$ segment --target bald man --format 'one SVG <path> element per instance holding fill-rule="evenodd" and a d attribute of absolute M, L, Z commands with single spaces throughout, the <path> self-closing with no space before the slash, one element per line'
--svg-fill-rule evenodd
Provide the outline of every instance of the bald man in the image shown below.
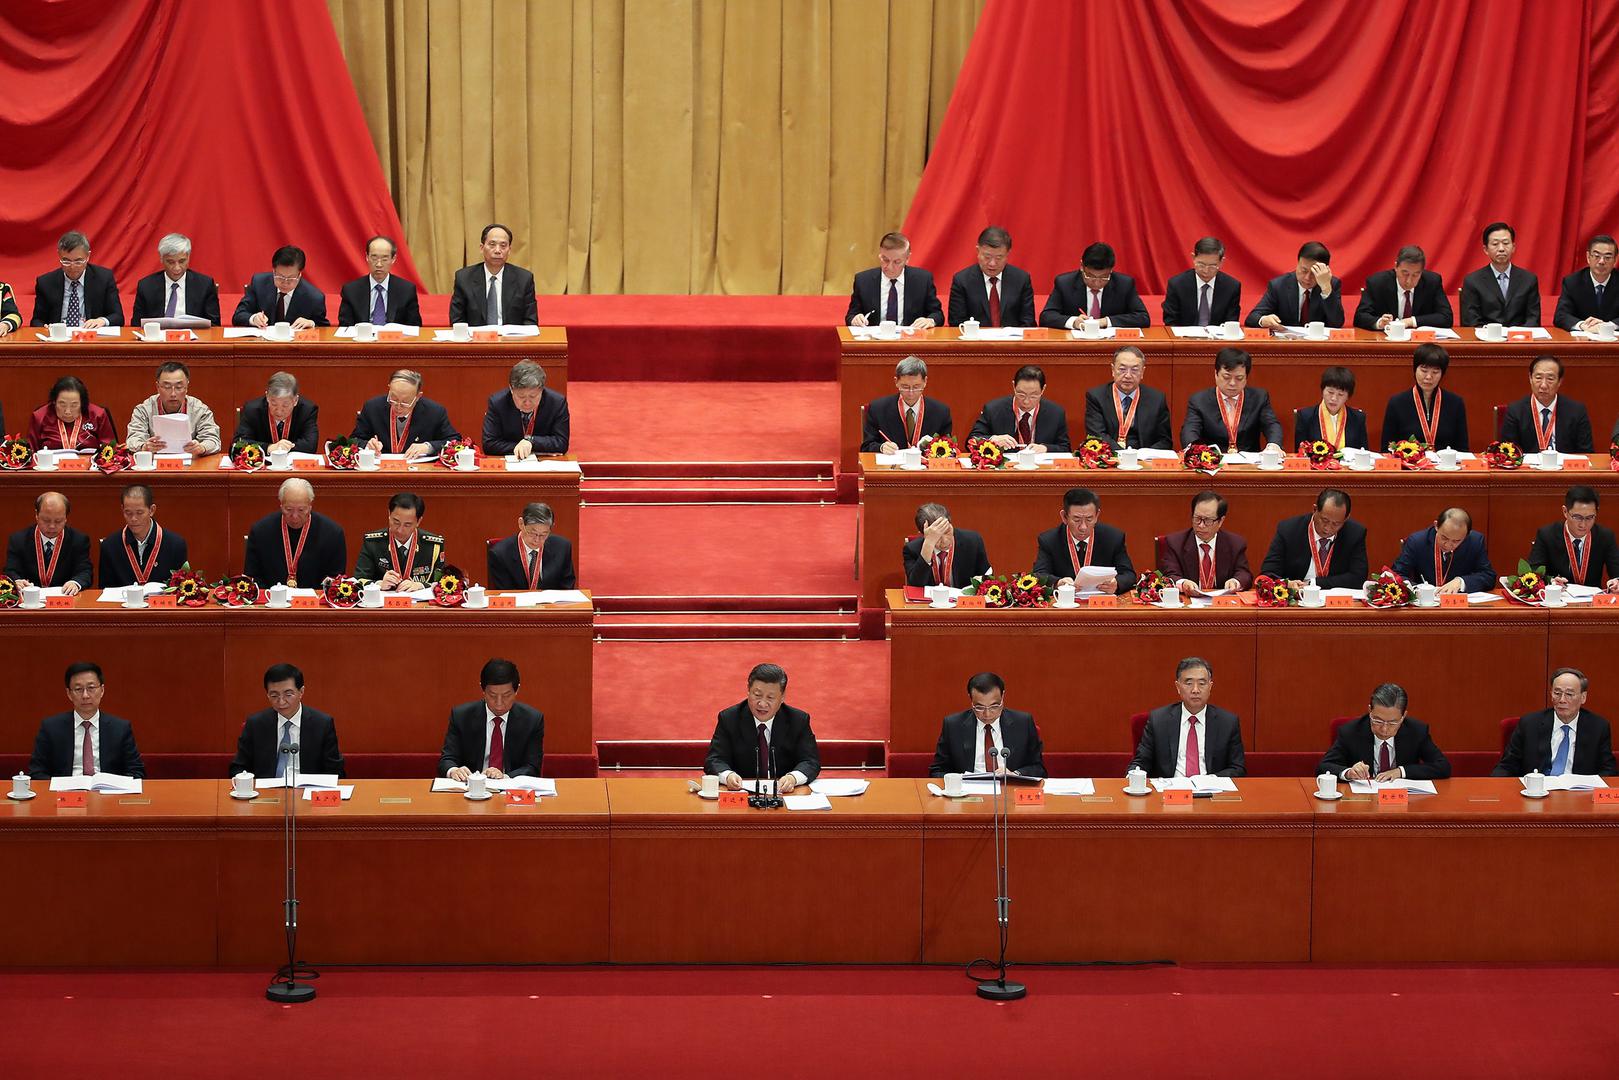
<path fill-rule="evenodd" d="M 70 509 L 69 499 L 59 492 L 49 491 L 35 499 L 35 524 L 10 535 L 8 540 L 5 573 L 21 585 L 36 584 L 45 587 L 60 587 L 65 595 L 74 595 L 91 585 L 92 573 L 88 536 L 67 526 Z"/>

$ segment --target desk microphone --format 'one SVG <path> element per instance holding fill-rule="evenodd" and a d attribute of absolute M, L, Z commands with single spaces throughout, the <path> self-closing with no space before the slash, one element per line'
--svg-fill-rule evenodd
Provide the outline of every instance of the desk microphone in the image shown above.
<path fill-rule="evenodd" d="M 996 860 L 996 915 L 999 943 L 999 953 L 995 977 L 978 981 L 976 991 L 979 996 L 994 1001 L 1010 1001 L 1025 998 L 1027 991 L 1024 984 L 1007 981 L 1006 955 L 1009 931 L 1009 907 L 1010 903 L 1008 877 L 1009 853 L 1009 777 L 998 773 L 996 769 L 997 758 L 1010 770 L 1010 750 L 990 748 L 987 752 L 986 769 L 996 778 L 992 796 L 992 831 L 994 836 Z"/>
<path fill-rule="evenodd" d="M 284 864 L 285 881 L 284 925 L 288 956 L 287 964 L 278 970 L 265 994 L 268 1000 L 285 1004 L 303 1003 L 314 999 L 317 989 L 307 981 L 320 976 L 318 972 L 299 965 L 296 959 L 297 915 L 298 903 L 296 885 L 296 803 L 301 793 L 297 783 L 300 747 L 296 742 L 279 746 L 279 753 L 285 757 L 283 803 Z M 301 975 L 306 981 L 298 982 Z"/>

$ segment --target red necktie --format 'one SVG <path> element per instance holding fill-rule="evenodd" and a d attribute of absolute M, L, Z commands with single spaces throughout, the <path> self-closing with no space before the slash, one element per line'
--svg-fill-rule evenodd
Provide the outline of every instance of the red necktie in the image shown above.
<path fill-rule="evenodd" d="M 1379 759 L 1379 773 L 1391 771 L 1392 767 L 1390 755 L 1389 744 L 1385 742 L 1380 746 Z"/>
<path fill-rule="evenodd" d="M 951 583 L 946 580 L 946 567 L 947 563 L 946 556 L 942 552 L 936 554 L 933 561 L 933 574 L 935 584 L 949 585 Z"/>
<path fill-rule="evenodd" d="M 1018 439 L 1021 445 L 1027 446 L 1033 442 L 1032 430 L 1030 422 L 1030 413 L 1025 412 L 1020 415 L 1017 425 Z"/>
<path fill-rule="evenodd" d="M 1197 730 L 1198 718 L 1194 716 L 1189 718 L 1189 725 L 1185 748 L 1185 757 L 1184 776 L 1189 777 L 1198 775 L 1198 741 Z"/>
<path fill-rule="evenodd" d="M 765 725 L 761 723 L 756 726 L 758 745 L 758 761 L 762 762 L 766 775 L 757 779 L 768 779 L 774 770 L 771 755 L 771 750 Z"/>
<path fill-rule="evenodd" d="M 83 744 L 81 769 L 84 776 L 92 776 L 96 773 L 93 746 L 93 729 L 90 721 L 84 721 L 82 725 L 83 729 Z"/>
<path fill-rule="evenodd" d="M 1090 319 L 1100 319 L 1100 291 L 1092 291 L 1089 312 Z"/>
<path fill-rule="evenodd" d="M 991 726 L 987 724 L 983 726 L 984 742 L 984 771 L 993 772 L 996 767 L 994 757 L 995 750 Z"/>
<path fill-rule="evenodd" d="M 1409 318 L 1412 316 L 1411 302 L 1411 292 L 1407 290 L 1402 292 L 1404 298 L 1402 319 Z"/>
<path fill-rule="evenodd" d="M 1200 588 L 1207 590 L 1215 587 L 1215 574 L 1210 544 L 1205 543 L 1199 543 L 1202 550 L 1200 569 Z"/>
<path fill-rule="evenodd" d="M 491 736 L 488 758 L 488 767 L 503 768 L 504 756 L 504 744 L 502 732 L 504 716 L 495 716 L 493 720 L 493 732 Z"/>
<path fill-rule="evenodd" d="M 1299 325 L 1303 326 L 1308 324 L 1310 320 L 1309 301 L 1309 289 L 1304 289 L 1301 295 Z"/>
<path fill-rule="evenodd" d="M 989 310 L 991 326 L 1001 326 L 1001 309 L 998 288 L 998 277 L 990 277 L 989 282 L 990 289 L 989 296 Z"/>

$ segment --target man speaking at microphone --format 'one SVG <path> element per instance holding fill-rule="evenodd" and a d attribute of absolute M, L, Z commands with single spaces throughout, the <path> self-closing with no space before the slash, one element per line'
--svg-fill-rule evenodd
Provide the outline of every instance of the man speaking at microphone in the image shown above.
<path fill-rule="evenodd" d="M 1048 775 L 1043 762 L 1042 743 L 1032 714 L 1004 708 L 1005 682 L 997 673 L 983 672 L 973 676 L 967 683 L 970 709 L 945 717 L 930 771 L 930 776 L 941 777 L 948 773 L 1012 772 L 1026 777 L 1043 778 Z"/>
<path fill-rule="evenodd" d="M 719 713 L 704 766 L 705 773 L 719 776 L 722 786 L 740 791 L 744 780 L 758 777 L 761 763 L 768 778 L 777 779 L 777 791 L 785 795 L 813 781 L 820 771 L 818 752 L 808 713 L 784 704 L 788 675 L 778 664 L 756 664 L 747 677 L 747 699 Z"/>

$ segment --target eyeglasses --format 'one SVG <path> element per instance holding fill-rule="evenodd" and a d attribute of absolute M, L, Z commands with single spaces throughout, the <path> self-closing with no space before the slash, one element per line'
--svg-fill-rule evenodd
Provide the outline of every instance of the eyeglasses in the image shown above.
<path fill-rule="evenodd" d="M 1575 524 L 1586 526 L 1594 524 L 1597 519 L 1597 514 L 1578 514 L 1570 513 L 1567 515 L 1569 521 Z"/>
<path fill-rule="evenodd" d="M 1208 517 L 1200 515 L 1193 515 L 1192 519 L 1193 525 L 1206 527 L 1214 525 L 1224 519 L 1217 517 Z"/>
<path fill-rule="evenodd" d="M 62 267 L 67 268 L 81 268 L 87 265 L 87 258 L 72 259 L 64 258 L 59 260 Z"/>
<path fill-rule="evenodd" d="M 971 709 L 975 714 L 982 715 L 992 715 L 1001 712 L 1004 707 L 1004 703 L 998 702 L 993 704 L 972 704 Z"/>
<path fill-rule="evenodd" d="M 1375 718 L 1370 718 L 1370 723 L 1373 727 L 1384 728 L 1393 728 L 1397 727 L 1402 723 L 1404 718 L 1397 720 L 1382 720 Z"/>
<path fill-rule="evenodd" d="M 286 275 L 274 273 L 272 278 L 277 284 L 290 285 L 294 285 L 301 279 L 301 273 Z"/>
<path fill-rule="evenodd" d="M 1615 260 L 1616 256 L 1616 252 L 1606 252 L 1588 251 L 1588 258 L 1597 262 L 1611 262 Z"/>
<path fill-rule="evenodd" d="M 1217 262 L 1212 263 L 1200 262 L 1194 261 L 1193 266 L 1196 270 L 1207 272 L 1213 272 L 1219 270 L 1221 263 Z"/>

